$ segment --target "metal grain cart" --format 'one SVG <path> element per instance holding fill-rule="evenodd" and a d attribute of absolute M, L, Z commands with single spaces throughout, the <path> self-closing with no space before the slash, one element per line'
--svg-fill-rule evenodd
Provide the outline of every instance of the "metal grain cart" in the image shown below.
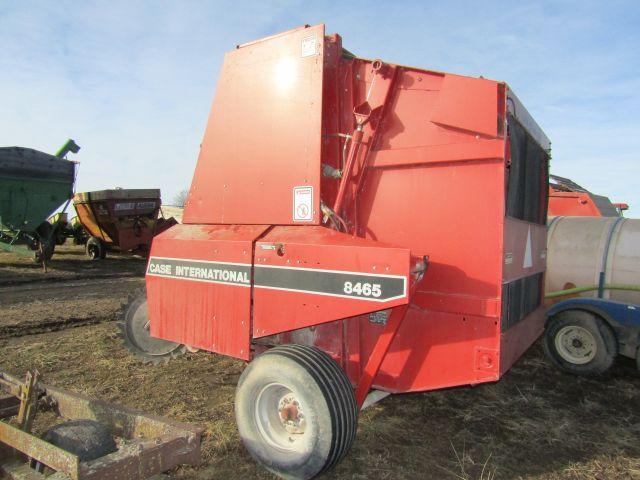
<path fill-rule="evenodd" d="M 112 189 L 108 190 L 78 193 L 73 197 L 73 203 L 78 215 L 78 219 L 89 236 L 86 243 L 86 252 L 88 257 L 94 260 L 105 259 L 108 250 L 117 250 L 123 252 L 129 252 L 146 256 L 154 236 L 177 223 L 173 218 L 166 219 L 158 216 L 161 212 L 160 189 Z"/>
<path fill-rule="evenodd" d="M 47 217 L 72 198 L 76 172 L 76 163 L 63 158 L 70 152 L 77 153 L 80 148 L 70 139 L 55 155 L 49 154 L 28 148 L 18 147 L 0 147 L 0 247 L 10 251 L 32 255 L 39 262 L 51 259 L 55 246 L 55 225 L 48 222 Z"/>
<path fill-rule="evenodd" d="M 545 268 L 549 141 L 506 83 L 358 58 L 343 48 L 340 35 L 325 35 L 324 25 L 300 28 L 236 47 L 226 55 L 181 224 L 172 227 L 154 239 L 147 268 L 145 297 L 130 302 L 123 327 L 127 344 L 145 360 L 165 360 L 188 346 L 250 361 L 237 386 L 235 406 L 238 429 L 247 449 L 266 469 L 288 478 L 310 478 L 334 466 L 347 453 L 356 435 L 358 415 L 372 389 L 389 393 L 412 392 L 497 381 L 544 331 L 543 278 Z"/>

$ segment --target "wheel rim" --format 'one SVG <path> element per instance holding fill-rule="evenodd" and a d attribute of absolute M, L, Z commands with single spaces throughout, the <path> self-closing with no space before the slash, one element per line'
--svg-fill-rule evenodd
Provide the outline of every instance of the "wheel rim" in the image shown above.
<path fill-rule="evenodd" d="M 145 301 L 138 306 L 138 307 L 132 315 L 129 322 L 128 327 L 132 342 L 139 348 L 147 354 L 153 356 L 162 356 L 170 353 L 180 347 L 180 344 L 162 339 L 152 337 L 150 333 L 150 326 L 148 316 L 148 309 L 147 302 Z"/>
<path fill-rule="evenodd" d="M 98 256 L 99 255 L 98 248 L 97 246 L 92 245 L 88 247 L 88 252 L 90 259 L 96 259 Z"/>
<path fill-rule="evenodd" d="M 307 449 L 306 440 L 311 437 L 309 431 L 311 427 L 308 423 L 304 405 L 297 395 L 289 388 L 279 383 L 271 383 L 262 388 L 257 397 L 254 412 L 256 424 L 261 435 L 269 445 L 280 450 L 295 453 L 304 453 Z"/>
<path fill-rule="evenodd" d="M 559 330 L 555 337 L 555 346 L 558 353 L 562 358 L 568 362 L 578 365 L 587 364 L 595 358 L 597 351 L 597 346 L 596 339 L 592 333 L 586 329 L 579 326 L 572 325 L 568 325 Z"/>

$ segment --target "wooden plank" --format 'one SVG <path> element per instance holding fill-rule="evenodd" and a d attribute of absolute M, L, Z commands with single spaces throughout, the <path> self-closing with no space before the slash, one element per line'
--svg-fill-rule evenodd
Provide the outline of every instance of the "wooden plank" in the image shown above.
<path fill-rule="evenodd" d="M 0 441 L 21 453 L 38 461 L 54 469 L 67 475 L 73 480 L 79 480 L 79 468 L 80 462 L 78 457 L 19 429 L 0 421 Z"/>

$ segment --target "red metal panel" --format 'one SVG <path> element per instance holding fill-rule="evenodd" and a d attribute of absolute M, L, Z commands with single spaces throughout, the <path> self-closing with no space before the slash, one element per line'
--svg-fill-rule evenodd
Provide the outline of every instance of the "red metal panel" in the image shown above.
<path fill-rule="evenodd" d="M 184 214 L 184 223 L 207 224 L 318 224 L 320 217 L 320 171 L 324 37 L 324 25 L 294 30 L 237 48 L 226 55 Z M 296 205 L 294 197 L 304 200 Z M 307 190 L 293 190 L 297 187 L 307 187 Z"/>
<path fill-rule="evenodd" d="M 489 80 L 446 74 L 435 106 L 430 119 L 433 122 L 452 127 L 493 137 L 498 135 L 497 109 L 498 101 L 498 91 L 497 82 Z"/>
<path fill-rule="evenodd" d="M 428 255 L 430 264 L 420 291 L 433 295 L 432 301 L 424 306 L 430 310 L 451 311 L 480 315 L 495 308 L 483 304 L 494 302 L 500 295 L 502 267 L 502 225 L 504 220 L 503 161 L 481 161 L 422 165 L 411 168 L 371 168 L 359 201 L 360 233 L 383 242 L 393 242 L 410 248 L 414 255 Z M 403 153 L 410 162 L 418 149 L 406 148 Z M 473 310 L 461 309 L 463 302 Z"/>
<path fill-rule="evenodd" d="M 409 309 L 374 382 L 374 388 L 395 392 L 421 391 L 460 385 L 475 384 L 498 379 L 499 371 L 500 327 L 497 318 L 453 314 L 428 311 L 414 306 Z M 366 362 L 378 335 L 382 332 L 384 327 L 380 325 L 372 325 L 367 318 L 361 318 L 359 339 L 360 361 L 363 366 Z M 491 359 L 488 367 L 486 358 L 488 354 Z"/>
<path fill-rule="evenodd" d="M 550 188 L 549 197 L 548 216 L 603 216 L 588 193 L 576 192 L 557 192 Z"/>
<path fill-rule="evenodd" d="M 247 360 L 250 358 L 250 324 L 252 243 L 269 227 L 263 226 L 215 226 L 177 225 L 157 236 L 154 240 L 147 269 L 146 283 L 152 336 Z"/>
<path fill-rule="evenodd" d="M 276 227 L 256 243 L 253 330 L 254 337 L 266 336 L 290 330 L 303 328 L 357 315 L 389 308 L 407 303 L 407 294 L 410 259 L 409 250 L 351 236 L 322 227 L 309 226 L 305 227 Z"/>

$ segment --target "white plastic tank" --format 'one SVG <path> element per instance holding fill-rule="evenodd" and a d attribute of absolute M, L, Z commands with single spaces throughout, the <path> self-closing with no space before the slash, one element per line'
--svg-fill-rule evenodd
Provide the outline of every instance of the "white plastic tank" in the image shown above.
<path fill-rule="evenodd" d="M 547 294 L 573 287 L 598 286 L 602 272 L 604 272 L 604 284 L 609 285 L 631 285 L 640 286 L 640 219 L 631 219 L 620 217 L 555 217 L 549 219 L 547 239 L 547 264 L 545 290 Z M 640 291 L 611 290 L 607 289 L 604 293 L 604 298 L 637 304 L 640 304 Z M 597 290 L 579 294 L 582 296 L 597 297 L 598 293 Z"/>

